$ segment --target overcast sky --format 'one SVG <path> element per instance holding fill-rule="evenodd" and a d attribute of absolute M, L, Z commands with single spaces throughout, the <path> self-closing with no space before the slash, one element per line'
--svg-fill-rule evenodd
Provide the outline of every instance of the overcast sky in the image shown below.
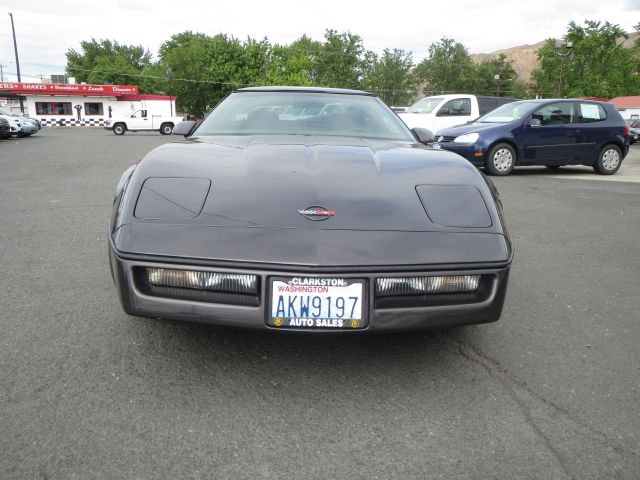
<path fill-rule="evenodd" d="M 473 53 L 484 53 L 519 45 L 536 43 L 547 38 L 561 38 L 571 20 L 581 23 L 586 19 L 612 22 L 629 32 L 640 22 L 640 0 L 532 0 L 528 1 L 500 0 L 447 0 L 436 2 L 406 0 L 402 2 L 330 0 L 311 2 L 287 0 L 202 1 L 198 0 L 112 0 L 100 1 L 80 0 L 30 1 L 0 0 L 0 61 L 6 78 L 14 82 L 16 70 L 9 13 L 13 13 L 23 83 L 39 81 L 39 76 L 64 73 L 66 51 L 71 48 L 79 50 L 80 41 L 93 38 L 115 40 L 122 44 L 144 45 L 155 57 L 160 44 L 174 34 L 188 30 L 212 35 L 223 33 L 245 40 L 247 36 L 260 40 L 266 37 L 273 43 L 289 44 L 304 34 L 321 41 L 325 30 L 349 31 L 362 37 L 365 48 L 379 53 L 385 48 L 398 48 L 413 52 L 413 60 L 417 63 L 426 56 L 429 45 L 446 36 L 464 44 Z"/>

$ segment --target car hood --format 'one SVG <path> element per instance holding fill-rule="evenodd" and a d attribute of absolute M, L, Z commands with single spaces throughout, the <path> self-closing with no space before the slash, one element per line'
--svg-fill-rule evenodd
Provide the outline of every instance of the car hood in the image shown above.
<path fill-rule="evenodd" d="M 510 243 L 503 229 L 497 205 L 484 177 L 464 159 L 449 152 L 426 149 L 418 144 L 355 139 L 300 136 L 274 137 L 244 136 L 207 138 L 165 145 L 153 151 L 141 161 L 128 182 L 122 201 L 114 203 L 115 221 L 112 226 L 114 247 L 119 254 L 138 254 L 258 263 L 317 266 L 336 265 L 411 265 L 504 262 L 510 258 Z M 335 213 L 323 221 L 311 220 L 300 213 L 310 207 L 321 207 Z"/>
<path fill-rule="evenodd" d="M 485 131 L 490 131 L 490 130 L 504 127 L 505 123 L 469 123 L 471 124 L 460 125 L 462 126 L 452 127 L 443 129 L 438 132 L 438 136 L 445 136 L 456 137 L 464 134 Z"/>
<path fill-rule="evenodd" d="M 138 203 L 148 194 L 148 204 L 158 206 L 147 214 L 130 212 L 129 221 L 179 222 L 210 226 L 361 230 L 441 231 L 456 228 L 431 221 L 415 188 L 420 185 L 468 185 L 477 189 L 480 200 L 488 205 L 491 222 L 486 229 L 495 231 L 498 222 L 491 195 L 481 174 L 466 161 L 454 154 L 426 149 L 418 144 L 338 137 L 322 138 L 303 136 L 237 136 L 233 137 L 206 137 L 190 141 L 165 145 L 153 151 L 141 162 L 134 175 L 134 190 L 140 191 Z M 186 215 L 163 215 L 162 208 L 172 209 L 177 202 L 172 196 L 172 182 L 177 189 L 185 189 L 202 190 L 202 205 L 195 199 L 191 209 Z M 322 221 L 303 214 L 314 208 L 334 212 L 332 216 Z M 177 178 L 206 179 L 188 184 L 177 180 L 147 181 L 156 178 L 170 179 Z M 144 190 L 151 185 L 153 190 L 150 194 Z"/>

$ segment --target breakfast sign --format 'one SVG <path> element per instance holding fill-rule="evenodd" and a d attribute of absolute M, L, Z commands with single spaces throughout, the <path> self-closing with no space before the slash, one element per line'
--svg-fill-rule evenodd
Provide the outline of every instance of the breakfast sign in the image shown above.
<path fill-rule="evenodd" d="M 0 85 L 0 92 L 5 92 L 17 95 L 41 94 L 87 96 L 121 96 L 125 95 L 138 94 L 138 86 L 126 85 L 105 85 L 83 84 L 60 84 L 38 83 L 2 82 Z"/>

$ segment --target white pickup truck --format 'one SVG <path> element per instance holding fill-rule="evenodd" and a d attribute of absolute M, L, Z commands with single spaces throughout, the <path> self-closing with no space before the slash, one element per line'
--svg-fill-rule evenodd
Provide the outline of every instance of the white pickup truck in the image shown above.
<path fill-rule="evenodd" d="M 419 100 L 403 112 L 398 112 L 399 116 L 409 128 L 419 127 L 427 129 L 435 134 L 442 129 L 463 124 L 476 119 L 503 104 L 518 100 L 513 98 L 469 95 L 465 94 L 449 94 L 427 97 Z"/>
<path fill-rule="evenodd" d="M 184 120 L 184 117 L 163 117 L 159 115 L 149 115 L 147 110 L 137 110 L 123 117 L 118 117 L 106 120 L 104 128 L 108 130 L 112 130 L 116 135 L 122 135 L 127 131 L 158 131 L 164 135 L 171 135 L 174 125 Z"/>

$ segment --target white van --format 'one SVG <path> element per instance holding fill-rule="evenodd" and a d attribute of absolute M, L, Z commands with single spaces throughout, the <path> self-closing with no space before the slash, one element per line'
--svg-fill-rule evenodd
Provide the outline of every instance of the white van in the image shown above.
<path fill-rule="evenodd" d="M 418 101 L 406 109 L 406 111 L 398 114 L 409 128 L 419 127 L 427 129 L 435 134 L 442 129 L 463 124 L 476 119 L 502 105 L 518 100 L 514 98 L 469 95 L 465 94 L 449 94 L 426 97 Z"/>

